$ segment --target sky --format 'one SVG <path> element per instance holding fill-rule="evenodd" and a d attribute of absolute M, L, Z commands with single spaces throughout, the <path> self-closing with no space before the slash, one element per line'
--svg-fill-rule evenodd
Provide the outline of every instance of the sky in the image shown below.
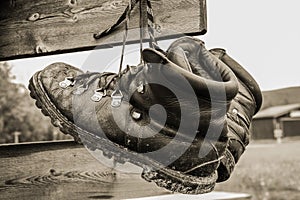
<path fill-rule="evenodd" d="M 219 47 L 226 49 L 227 53 L 245 67 L 256 80 L 260 86 L 262 90 L 271 90 L 285 87 L 300 86 L 300 66 L 299 62 L 300 36 L 300 11 L 300 0 L 288 0 L 284 1 L 274 0 L 265 0 L 261 1 L 257 0 L 207 0 L 207 8 L 208 32 L 199 38 L 203 40 L 208 49 Z M 118 48 L 104 50 L 80 52 L 67 54 L 9 61 L 13 66 L 12 72 L 16 75 L 16 81 L 27 85 L 30 78 L 35 72 L 42 69 L 53 62 L 65 62 L 82 69 L 91 71 L 104 70 L 115 71 L 118 66 L 118 60 L 121 49 Z M 126 47 L 127 54 L 124 61 L 125 64 L 138 64 L 139 59 L 136 55 L 139 46 L 131 45 Z M 168 46 L 169 41 L 165 41 L 159 43 L 163 48 Z"/>

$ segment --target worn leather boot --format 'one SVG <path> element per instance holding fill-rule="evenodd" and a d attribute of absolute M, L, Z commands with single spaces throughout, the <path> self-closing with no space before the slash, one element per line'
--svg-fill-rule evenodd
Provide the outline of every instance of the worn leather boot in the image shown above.
<path fill-rule="evenodd" d="M 180 67 L 171 61 L 162 53 L 152 49 L 144 49 L 143 54 L 145 65 L 129 67 L 119 75 L 114 73 L 84 73 L 80 70 L 64 63 L 55 63 L 38 72 L 31 78 L 29 86 L 32 97 L 36 99 L 36 104 L 44 114 L 50 116 L 54 125 L 59 127 L 62 132 L 72 135 L 77 141 L 81 140 L 88 148 L 101 150 L 109 157 L 113 156 L 119 162 L 129 161 L 144 168 L 142 177 L 148 181 L 153 181 L 159 186 L 177 192 L 195 194 L 210 192 L 214 187 L 217 177 L 217 170 L 228 143 L 228 132 L 226 115 L 230 102 L 236 95 L 238 91 L 237 80 L 232 71 L 222 62 L 205 49 L 203 42 L 198 41 L 196 54 L 202 61 L 201 65 L 197 66 L 201 73 L 195 74 Z"/>
<path fill-rule="evenodd" d="M 214 55 L 225 63 L 234 73 L 238 77 L 238 82 L 239 92 L 230 105 L 229 111 L 227 114 L 227 121 L 229 129 L 229 145 L 218 169 L 218 182 L 224 181 L 228 179 L 233 170 L 235 165 L 245 150 L 246 147 L 249 143 L 249 139 L 251 134 L 250 130 L 250 126 L 252 121 L 252 117 L 258 112 L 261 106 L 262 102 L 262 94 L 258 84 L 255 80 L 241 65 L 228 55 L 224 49 L 219 48 L 210 50 Z"/>
<path fill-rule="evenodd" d="M 227 118 L 229 143 L 227 147 L 218 169 L 218 183 L 228 179 L 240 157 L 245 150 L 245 148 L 249 143 L 250 132 L 249 128 L 254 114 L 257 113 L 261 106 L 262 100 L 262 95 L 259 86 L 251 75 L 239 64 L 229 56 L 226 53 L 224 49 L 213 49 L 209 51 L 230 68 L 236 76 L 238 80 L 238 93 L 229 104 L 229 108 L 227 114 Z M 200 76 L 204 76 L 206 71 L 203 72 L 202 67 L 199 68 L 203 59 L 196 56 L 198 48 L 196 46 L 198 43 L 197 39 L 189 37 L 184 37 L 177 40 L 171 44 L 167 52 L 167 55 L 170 60 L 180 66 L 184 69 Z M 207 73 L 206 76 L 210 76 Z"/>

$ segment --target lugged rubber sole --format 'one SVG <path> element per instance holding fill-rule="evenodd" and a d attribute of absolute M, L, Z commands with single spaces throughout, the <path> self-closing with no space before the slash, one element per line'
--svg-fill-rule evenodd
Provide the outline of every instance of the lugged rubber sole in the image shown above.
<path fill-rule="evenodd" d="M 130 162 L 143 168 L 142 178 L 147 181 L 156 183 L 160 187 L 176 192 L 188 194 L 200 194 L 210 192 L 213 190 L 217 179 L 217 172 L 214 173 L 206 177 L 200 177 L 189 175 L 176 171 L 164 166 L 152 159 L 136 152 L 132 151 L 105 138 L 100 137 L 84 130 L 77 126 L 66 118 L 56 107 L 51 101 L 46 92 L 40 79 L 41 70 L 35 74 L 30 80 L 29 87 L 31 97 L 36 100 L 36 105 L 42 112 L 46 116 L 50 117 L 52 124 L 60 129 L 64 134 L 68 134 L 74 137 L 75 141 L 85 144 L 87 148 L 93 151 L 97 149 L 102 151 L 105 156 L 109 158 L 113 157 L 116 161 L 121 163 Z"/>

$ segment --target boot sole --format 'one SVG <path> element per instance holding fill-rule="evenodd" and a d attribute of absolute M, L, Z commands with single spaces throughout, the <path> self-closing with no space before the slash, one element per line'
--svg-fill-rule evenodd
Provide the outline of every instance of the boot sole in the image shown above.
<path fill-rule="evenodd" d="M 84 143 L 88 149 L 95 151 L 96 149 L 102 151 L 104 156 L 111 158 L 113 157 L 117 162 L 122 163 L 129 162 L 143 168 L 142 178 L 149 182 L 154 182 L 157 186 L 165 188 L 172 191 L 187 194 L 199 194 L 211 192 L 214 188 L 217 178 L 217 172 L 214 173 L 206 177 L 199 177 L 185 174 L 168 168 L 153 160 L 138 153 L 131 151 L 124 147 L 114 143 L 107 139 L 98 136 L 84 130 L 77 126 L 66 118 L 56 107 L 51 101 L 46 92 L 39 78 L 41 72 L 37 72 L 30 80 L 29 87 L 31 97 L 36 100 L 36 105 L 44 115 L 50 117 L 52 124 L 60 129 L 60 131 L 73 137 L 76 142 Z"/>

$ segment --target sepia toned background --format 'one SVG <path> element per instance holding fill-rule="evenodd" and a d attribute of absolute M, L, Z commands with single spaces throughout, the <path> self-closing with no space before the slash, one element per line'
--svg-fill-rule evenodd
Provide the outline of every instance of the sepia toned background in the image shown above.
<path fill-rule="evenodd" d="M 208 49 L 218 47 L 225 48 L 230 55 L 242 64 L 255 78 L 263 91 L 264 100 L 262 110 L 254 118 L 252 139 L 245 153 L 241 158 L 230 180 L 217 185 L 216 190 L 221 191 L 249 193 L 256 200 L 287 199 L 295 200 L 300 199 L 300 156 L 300 71 L 298 55 L 300 43 L 300 26 L 298 22 L 300 15 L 298 10 L 300 3 L 296 0 L 289 0 L 284 2 L 277 0 L 250 0 L 245 1 L 231 0 L 225 1 L 209 0 L 207 4 L 207 33 L 198 37 L 204 41 Z M 30 97 L 27 88 L 30 77 L 37 71 L 54 62 L 65 62 L 85 70 L 101 71 L 109 67 L 114 70 L 118 62 L 119 46 L 111 49 L 87 51 L 32 58 L 25 58 L 0 62 L 0 144 L 46 141 L 68 140 L 72 138 L 65 135 L 51 125 L 50 120 L 42 115 L 40 111 L 35 107 L 34 102 Z M 100 173 L 111 170 L 97 164 L 81 147 L 67 147 L 72 153 L 72 157 L 62 148 L 54 151 L 68 158 L 69 163 L 78 162 L 77 170 L 81 170 L 80 163 L 91 163 L 84 166 L 87 171 L 96 166 L 101 178 L 100 183 L 106 180 L 109 184 L 89 183 L 83 188 L 92 193 L 88 195 L 81 193 L 77 197 L 92 197 L 96 199 L 108 199 L 119 198 L 118 194 L 133 187 L 140 183 L 148 195 L 157 195 L 156 187 L 152 185 L 149 191 L 148 185 L 135 176 L 120 175 L 117 184 L 112 180 L 112 176 Z M 23 164 L 29 167 L 24 170 L 33 171 L 47 177 L 57 177 L 59 183 L 63 177 L 63 182 L 72 184 L 64 184 L 65 191 L 77 189 L 77 181 L 76 185 L 73 179 L 66 179 L 65 173 L 72 168 L 57 163 L 52 165 L 61 169 L 60 175 L 56 176 L 49 172 L 51 167 L 47 166 L 48 171 L 36 170 L 35 167 L 42 165 L 38 162 L 30 167 L 31 160 L 25 160 Z M 4 150 L 0 154 L 1 164 L 0 169 L 7 169 L 8 164 L 15 165 L 22 155 Z M 20 196 L 13 191 L 23 192 L 26 197 L 34 199 L 29 193 L 33 190 L 37 190 L 36 186 L 31 186 L 19 188 L 9 187 L 1 179 L 0 190 L 14 194 L 16 198 Z M 47 194 L 42 192 L 37 194 L 41 196 L 45 195 L 64 199 L 69 196 L 57 185 L 45 184 Z M 44 159 L 48 156 L 48 163 L 58 158 L 52 153 L 42 148 L 39 154 L 27 153 L 33 157 Z M 125 62 L 135 64 L 137 60 L 134 52 L 130 54 Z M 128 183 L 130 188 L 119 188 L 125 180 L 139 180 Z M 6 172 L 8 180 L 11 175 L 20 172 L 16 169 L 11 169 Z M 165 49 L 171 41 L 160 41 L 159 44 Z M 136 49 L 135 45 L 128 45 L 127 52 Z M 99 190 L 88 190 L 102 186 Z M 166 192 L 159 190 L 159 194 Z M 82 155 L 82 160 L 78 159 Z"/>

